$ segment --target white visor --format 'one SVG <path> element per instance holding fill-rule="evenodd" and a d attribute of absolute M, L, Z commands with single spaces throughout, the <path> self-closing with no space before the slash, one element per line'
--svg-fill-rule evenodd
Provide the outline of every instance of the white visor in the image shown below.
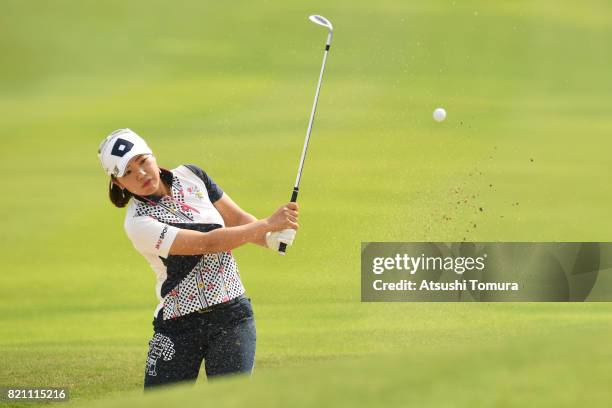
<path fill-rule="evenodd" d="M 152 154 L 151 150 L 143 139 L 130 129 L 120 129 L 113 132 L 102 141 L 98 150 L 98 156 L 103 168 L 107 174 L 117 177 L 122 177 L 130 160 L 136 156 L 144 154 Z"/>

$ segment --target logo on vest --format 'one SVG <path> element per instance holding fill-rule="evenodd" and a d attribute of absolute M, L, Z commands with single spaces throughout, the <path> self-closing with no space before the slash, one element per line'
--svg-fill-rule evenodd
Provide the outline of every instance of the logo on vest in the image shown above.
<path fill-rule="evenodd" d="M 187 189 L 187 193 L 190 195 L 195 196 L 200 199 L 201 199 L 204 197 L 204 193 L 202 191 L 201 192 L 197 186 L 193 187 L 188 187 Z"/>

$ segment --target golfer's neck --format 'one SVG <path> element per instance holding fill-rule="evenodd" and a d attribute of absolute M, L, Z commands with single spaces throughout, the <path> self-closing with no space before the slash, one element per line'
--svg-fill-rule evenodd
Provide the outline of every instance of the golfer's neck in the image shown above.
<path fill-rule="evenodd" d="M 166 184 L 162 178 L 160 185 L 161 184 L 163 192 L 163 194 L 168 196 L 172 196 L 171 188 L 168 186 Z"/>
<path fill-rule="evenodd" d="M 159 196 L 171 196 L 171 190 L 166 184 L 163 179 L 160 178 L 159 188 L 158 189 L 154 194 L 154 195 Z"/>

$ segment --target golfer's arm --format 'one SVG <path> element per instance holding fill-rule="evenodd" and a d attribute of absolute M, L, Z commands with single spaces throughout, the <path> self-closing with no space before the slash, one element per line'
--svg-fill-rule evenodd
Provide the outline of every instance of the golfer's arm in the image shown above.
<path fill-rule="evenodd" d="M 181 229 L 175 238 L 169 252 L 170 255 L 200 255 L 206 253 L 212 253 L 228 251 L 241 246 L 249 242 L 258 243 L 265 240 L 265 234 L 269 228 L 266 220 L 260 220 L 244 225 L 236 226 L 232 227 L 220 228 L 205 233 L 191 230 Z"/>
<path fill-rule="evenodd" d="M 223 218 L 225 223 L 226 227 L 232 227 L 246 225 L 258 221 L 256 217 L 242 210 L 225 192 L 222 197 L 213 204 Z M 265 237 L 265 233 L 251 242 L 266 247 Z"/>

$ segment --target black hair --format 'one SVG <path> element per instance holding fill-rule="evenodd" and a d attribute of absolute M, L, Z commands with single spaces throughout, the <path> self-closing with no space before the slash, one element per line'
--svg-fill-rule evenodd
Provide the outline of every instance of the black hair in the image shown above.
<path fill-rule="evenodd" d="M 109 197 L 112 203 L 117 207 L 121 208 L 125 207 L 133 195 L 129 190 L 120 188 L 115 182 L 115 177 L 111 176 L 109 187 Z"/>

